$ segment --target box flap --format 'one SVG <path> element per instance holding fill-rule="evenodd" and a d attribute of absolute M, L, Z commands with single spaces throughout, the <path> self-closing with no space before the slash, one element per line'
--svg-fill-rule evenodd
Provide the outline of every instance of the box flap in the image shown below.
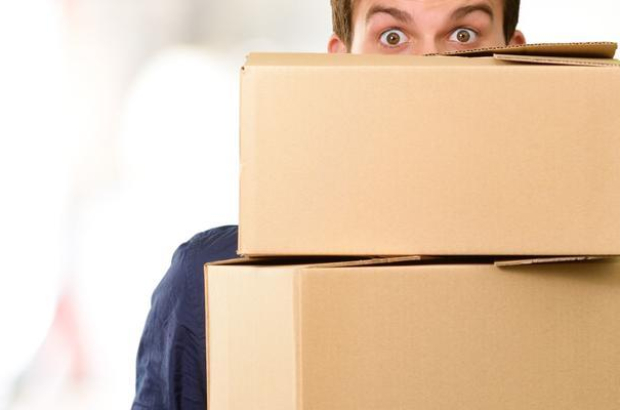
<path fill-rule="evenodd" d="M 367 259 L 360 259 L 353 261 L 347 261 L 331 263 L 317 264 L 310 266 L 310 268 L 338 268 L 357 267 L 381 265 L 386 265 L 409 262 L 419 262 L 423 260 L 438 259 L 437 257 L 426 257 L 415 255 L 411 256 L 393 257 L 378 257 Z"/>
<path fill-rule="evenodd" d="M 286 266 L 309 265 L 328 265 L 351 264 L 355 265 L 361 261 L 376 258 L 372 256 L 350 256 L 328 255 L 306 255 L 264 256 L 253 256 L 244 256 L 236 258 L 218 261 L 209 262 L 204 264 L 205 270 L 209 266 L 236 265 L 259 266 Z"/>
<path fill-rule="evenodd" d="M 571 257 L 548 257 L 524 259 L 503 260 L 499 260 L 495 262 L 495 266 L 500 267 L 508 267 L 532 265 L 564 263 L 586 262 L 589 261 L 607 259 L 614 257 L 598 256 L 573 256 Z"/>
<path fill-rule="evenodd" d="M 489 56 L 500 54 L 565 57 L 613 59 L 617 48 L 617 43 L 611 42 L 583 42 L 581 43 L 551 43 L 531 44 L 500 47 L 492 47 L 469 50 L 455 51 L 443 53 L 445 55 L 472 56 L 470 57 Z"/>
<path fill-rule="evenodd" d="M 210 262 L 204 264 L 205 270 L 208 265 L 226 265 L 241 264 L 248 263 L 253 261 L 252 257 L 245 256 L 243 257 L 235 258 Z"/>
<path fill-rule="evenodd" d="M 409 256 L 389 256 L 381 257 L 377 256 L 337 257 L 332 257 L 328 256 L 322 257 L 304 256 L 296 257 L 245 257 L 234 259 L 212 262 L 205 264 L 205 273 L 209 266 L 236 265 L 244 265 L 256 267 L 261 266 L 291 266 L 309 268 L 342 268 L 400 264 L 422 262 L 431 262 L 442 261 L 449 263 L 453 258 L 440 256 L 427 256 L 411 255 Z"/>
<path fill-rule="evenodd" d="M 521 63 L 538 64 L 564 65 L 577 66 L 609 67 L 615 67 L 620 68 L 620 61 L 612 59 L 590 58 L 557 57 L 547 56 L 515 55 L 511 54 L 495 54 L 494 58 L 498 60 Z"/>
<path fill-rule="evenodd" d="M 305 266 L 306 269 L 317 268 L 351 268 L 374 267 L 396 266 L 407 265 L 455 265 L 453 266 L 473 264 L 492 265 L 499 267 L 505 267 L 548 264 L 571 263 L 579 263 L 597 260 L 604 260 L 618 258 L 615 256 L 562 256 L 536 257 L 532 256 L 528 257 L 504 257 L 488 255 L 466 256 L 457 255 L 451 256 L 429 256 L 413 255 L 411 256 L 389 257 L 379 257 L 331 263 L 319 263 Z"/>
<path fill-rule="evenodd" d="M 253 66 L 267 66 L 271 67 L 294 66 L 378 66 L 404 66 L 413 64 L 435 66 L 460 64 L 452 59 L 429 59 L 421 56 L 405 55 L 356 54 L 344 53 L 331 54 L 325 53 L 298 53 L 261 52 L 248 54 L 243 68 Z M 514 46 L 481 48 L 477 49 L 448 52 L 441 54 L 430 54 L 426 56 L 444 57 L 449 56 L 490 57 L 500 54 L 527 56 L 538 56 L 576 58 L 613 59 L 618 45 L 613 42 L 588 42 L 586 43 L 561 43 L 533 44 Z M 459 62 L 468 66 L 467 60 Z M 493 60 L 488 63 L 493 65 Z"/>
<path fill-rule="evenodd" d="M 413 264 L 449 264 L 453 265 L 474 263 L 481 264 L 492 264 L 498 267 L 506 267 L 562 263 L 575 263 L 617 258 L 614 256 L 568 256 L 512 257 L 490 256 L 433 256 L 412 255 L 408 256 L 363 257 L 341 258 L 335 258 L 301 257 L 297 258 L 285 257 L 247 257 L 213 262 L 205 264 L 205 273 L 208 266 L 234 265 L 263 266 L 294 266 L 306 268 L 343 268 Z"/>
<path fill-rule="evenodd" d="M 261 52 L 248 54 L 241 73 L 246 75 L 249 68 L 272 68 L 283 69 L 293 67 L 368 67 L 373 69 L 377 67 L 408 67 L 412 66 L 421 67 L 471 66 L 488 65 L 494 66 L 506 64 L 492 58 L 462 59 L 455 59 L 450 56 L 442 55 L 429 56 L 409 55 L 354 54 L 344 53 L 329 54 L 325 53 L 306 53 Z"/>

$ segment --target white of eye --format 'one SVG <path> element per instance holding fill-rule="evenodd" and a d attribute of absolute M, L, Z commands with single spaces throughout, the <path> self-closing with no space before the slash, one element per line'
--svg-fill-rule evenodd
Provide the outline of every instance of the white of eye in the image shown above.
<path fill-rule="evenodd" d="M 474 42 L 478 36 L 476 32 L 470 29 L 461 28 L 454 31 L 450 37 L 450 41 L 457 42 L 463 44 L 468 44 Z"/>
<path fill-rule="evenodd" d="M 395 47 L 402 44 L 407 42 L 408 40 L 407 36 L 400 30 L 396 29 L 391 29 L 386 31 L 381 35 L 380 40 L 383 45 L 390 47 Z"/>

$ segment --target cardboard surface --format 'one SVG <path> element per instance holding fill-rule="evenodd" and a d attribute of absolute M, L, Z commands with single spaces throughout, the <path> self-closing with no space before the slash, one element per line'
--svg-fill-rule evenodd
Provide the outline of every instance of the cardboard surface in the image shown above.
<path fill-rule="evenodd" d="M 563 45 L 567 58 L 577 59 L 574 65 L 525 64 L 488 58 L 294 54 L 252 54 L 242 72 L 241 121 L 240 221 L 239 254 L 256 256 L 265 255 L 619 255 L 620 249 L 620 71 L 617 66 L 589 67 L 575 65 L 590 54 Z M 608 53 L 611 46 L 605 44 L 594 47 Z"/>
<path fill-rule="evenodd" d="M 490 264 L 416 264 L 388 266 L 314 266 L 310 264 L 279 266 L 226 265 L 206 267 L 208 355 L 208 410 L 266 409 L 273 410 L 345 410 L 372 409 L 497 410 L 547 409 L 570 410 L 616 410 L 620 401 L 620 321 L 616 320 L 620 305 L 620 262 L 617 258 L 593 261 L 508 267 L 502 268 Z"/>
<path fill-rule="evenodd" d="M 479 56 L 490 56 L 500 54 L 558 57 L 576 57 L 606 59 L 610 59 L 614 58 L 617 47 L 617 43 L 613 42 L 584 42 L 580 43 L 554 43 L 532 44 L 519 45 L 495 47 L 448 52 L 444 55 Z"/>
<path fill-rule="evenodd" d="M 495 54 L 494 58 L 505 61 L 534 64 L 557 65 L 582 66 L 603 67 L 615 67 L 620 68 L 620 61 L 608 59 L 590 58 L 553 57 L 549 56 L 536 56 L 522 55 L 500 54 Z"/>

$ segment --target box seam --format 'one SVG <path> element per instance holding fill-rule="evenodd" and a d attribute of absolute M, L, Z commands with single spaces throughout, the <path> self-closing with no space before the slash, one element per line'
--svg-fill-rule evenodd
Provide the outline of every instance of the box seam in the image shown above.
<path fill-rule="evenodd" d="M 209 329 L 210 325 L 208 303 L 208 266 L 209 265 L 205 264 L 203 273 L 204 277 L 205 311 L 205 319 L 206 323 L 205 330 L 205 340 L 206 348 L 205 357 L 206 385 L 206 409 L 210 409 L 210 386 L 211 380 L 209 368 L 209 350 L 210 345 L 209 340 L 210 331 Z"/>
<path fill-rule="evenodd" d="M 296 350 L 295 353 L 296 403 L 297 410 L 303 410 L 303 380 L 302 339 L 301 334 L 302 330 L 302 307 L 301 276 L 298 270 L 296 268 L 293 273 L 294 311 L 293 317 L 294 325 L 294 333 L 293 337 L 295 338 L 294 345 Z"/>

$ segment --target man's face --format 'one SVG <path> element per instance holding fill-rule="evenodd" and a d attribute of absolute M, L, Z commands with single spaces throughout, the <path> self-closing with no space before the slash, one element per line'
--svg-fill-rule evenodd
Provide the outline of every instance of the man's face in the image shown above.
<path fill-rule="evenodd" d="M 503 26 L 504 0 L 354 0 L 352 43 L 350 53 L 411 54 L 426 54 L 458 50 L 506 45 Z M 347 52 L 346 45 L 333 35 L 328 45 L 329 52 Z M 512 44 L 521 44 L 526 41 L 521 33 L 517 32 L 510 42 Z"/>

